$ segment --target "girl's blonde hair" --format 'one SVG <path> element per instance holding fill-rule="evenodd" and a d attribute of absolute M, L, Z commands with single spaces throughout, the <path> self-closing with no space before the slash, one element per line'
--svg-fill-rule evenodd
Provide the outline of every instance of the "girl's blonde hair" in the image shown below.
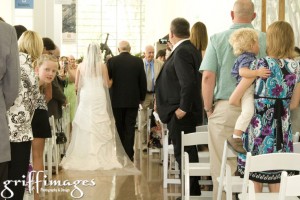
<path fill-rule="evenodd" d="M 37 32 L 26 30 L 21 36 L 18 41 L 19 51 L 27 54 L 30 55 L 32 62 L 33 62 L 42 55 L 43 49 L 43 43 L 42 39 L 38 33 Z"/>
<path fill-rule="evenodd" d="M 284 21 L 279 21 L 272 23 L 268 28 L 266 34 L 266 39 L 267 43 L 266 47 L 267 55 L 277 58 L 294 58 L 296 55 L 294 50 L 295 44 L 294 37 L 294 33 L 292 28 L 290 24 Z"/>
<path fill-rule="evenodd" d="M 232 46 L 234 55 L 238 56 L 245 52 L 251 52 L 253 46 L 257 41 L 258 43 L 258 32 L 255 30 L 251 28 L 240 28 L 232 33 L 229 39 L 229 42 Z"/>

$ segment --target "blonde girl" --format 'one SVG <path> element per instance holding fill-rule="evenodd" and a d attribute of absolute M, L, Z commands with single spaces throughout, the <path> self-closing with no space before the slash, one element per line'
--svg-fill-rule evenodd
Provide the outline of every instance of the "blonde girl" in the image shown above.
<path fill-rule="evenodd" d="M 36 172 L 44 170 L 43 161 L 43 154 L 45 142 L 45 138 L 52 138 L 48 115 L 47 103 L 44 95 L 45 91 L 46 85 L 51 83 L 56 75 L 58 68 L 58 63 L 57 58 L 51 55 L 47 55 L 43 54 L 45 55 L 40 56 L 36 61 L 35 71 L 39 81 L 40 94 L 40 98 L 39 98 L 37 103 L 37 107 L 34 114 L 31 125 L 32 125 L 33 136 L 34 138 L 32 142 L 32 154 L 33 168 Z M 39 199 L 40 188 L 35 188 L 34 199 L 37 200 Z M 39 180 L 43 180 L 44 173 L 39 173 Z"/>

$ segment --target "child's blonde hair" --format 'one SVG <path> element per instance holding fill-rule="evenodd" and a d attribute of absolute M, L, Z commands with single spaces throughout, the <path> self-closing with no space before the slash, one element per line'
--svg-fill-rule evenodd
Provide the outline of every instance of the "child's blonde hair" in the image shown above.
<path fill-rule="evenodd" d="M 46 61 L 52 61 L 56 63 L 57 63 L 57 68 L 58 66 L 58 59 L 53 55 L 45 54 L 43 54 L 36 60 L 35 67 L 39 67 Z"/>
<path fill-rule="evenodd" d="M 267 43 L 267 55 L 277 58 L 293 58 L 297 55 L 296 54 L 294 50 L 295 45 L 294 34 L 293 29 L 290 24 L 284 21 L 276 21 L 269 26 L 266 33 Z"/>
<path fill-rule="evenodd" d="M 234 55 L 238 56 L 245 52 L 251 52 L 253 46 L 257 41 L 258 43 L 258 32 L 255 30 L 251 28 L 240 28 L 232 33 L 229 39 L 229 42 L 232 46 Z"/>

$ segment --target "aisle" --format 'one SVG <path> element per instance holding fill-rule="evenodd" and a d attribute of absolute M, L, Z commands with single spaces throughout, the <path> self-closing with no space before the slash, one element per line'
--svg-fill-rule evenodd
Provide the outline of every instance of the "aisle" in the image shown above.
<path fill-rule="evenodd" d="M 78 199 L 95 200 L 171 200 L 175 200 L 177 195 L 180 193 L 180 189 L 179 185 L 173 185 L 167 190 L 162 188 L 162 179 L 163 175 L 162 164 L 160 163 L 158 154 L 148 157 L 147 153 L 143 152 L 140 160 L 139 150 L 135 150 L 135 159 L 134 161 L 137 168 L 142 172 L 141 175 L 132 175 L 128 176 L 105 174 L 100 171 L 82 172 L 71 173 L 70 171 L 61 170 L 58 176 L 53 175 L 53 180 L 60 181 L 61 185 L 65 181 L 69 181 L 69 183 L 73 185 L 68 187 L 60 186 L 45 187 L 43 200 L 72 200 L 71 191 L 74 197 L 81 195 L 74 185 L 77 181 L 78 187 L 83 192 L 83 197 Z M 24 200 L 33 200 L 33 195 L 29 195 L 27 194 Z M 90 181 L 94 178 L 94 184 Z M 83 180 L 85 180 L 85 186 L 83 186 Z M 171 191 L 175 193 L 172 196 Z"/>

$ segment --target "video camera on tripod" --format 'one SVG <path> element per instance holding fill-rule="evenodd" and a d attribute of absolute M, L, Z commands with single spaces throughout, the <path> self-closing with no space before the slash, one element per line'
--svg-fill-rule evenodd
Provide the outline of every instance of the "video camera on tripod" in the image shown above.
<path fill-rule="evenodd" d="M 100 47 L 102 54 L 105 50 L 104 59 L 105 63 L 106 63 L 108 58 L 113 56 L 113 54 L 111 50 L 108 46 L 107 43 L 109 35 L 109 34 L 108 32 L 106 38 L 105 43 L 100 43 Z"/>

